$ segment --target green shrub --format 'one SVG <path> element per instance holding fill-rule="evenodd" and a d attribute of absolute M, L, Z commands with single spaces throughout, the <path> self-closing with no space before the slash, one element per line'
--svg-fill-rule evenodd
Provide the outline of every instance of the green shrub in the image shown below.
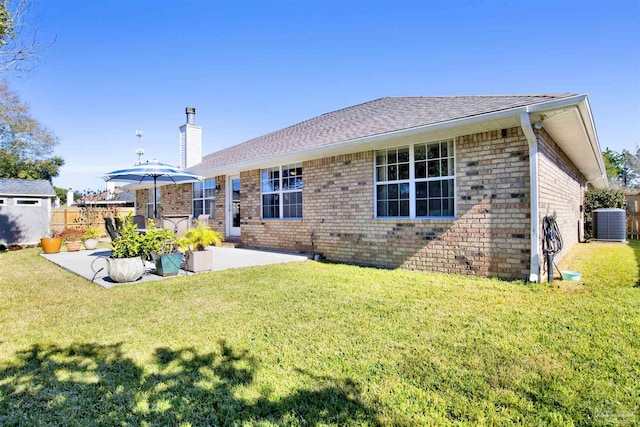
<path fill-rule="evenodd" d="M 136 226 L 133 222 L 131 213 L 127 216 L 121 217 L 122 221 L 122 226 L 118 229 L 119 237 L 112 241 L 112 252 L 111 256 L 114 258 L 125 258 L 134 257 L 142 255 L 142 235 L 136 230 Z"/>

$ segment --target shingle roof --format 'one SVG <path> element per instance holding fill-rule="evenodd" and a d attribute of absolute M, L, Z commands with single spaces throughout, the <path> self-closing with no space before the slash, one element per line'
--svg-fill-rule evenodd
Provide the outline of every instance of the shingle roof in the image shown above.
<path fill-rule="evenodd" d="M 48 180 L 36 180 L 16 179 L 0 178 L 0 195 L 12 195 L 35 196 L 56 196 L 55 190 Z"/>
<path fill-rule="evenodd" d="M 561 94 L 429 97 L 386 97 L 321 115 L 283 129 L 256 138 L 205 156 L 201 164 L 195 166 L 191 170 L 200 171 L 253 159 L 315 148 L 360 138 L 367 137 L 491 113 L 545 102 L 573 96 L 573 94 L 565 93 Z"/>

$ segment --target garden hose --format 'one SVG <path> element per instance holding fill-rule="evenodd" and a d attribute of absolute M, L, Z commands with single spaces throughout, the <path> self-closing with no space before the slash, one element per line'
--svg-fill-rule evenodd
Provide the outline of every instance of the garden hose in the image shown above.
<path fill-rule="evenodd" d="M 542 245 L 543 251 L 546 255 L 545 260 L 545 267 L 548 274 L 548 281 L 553 283 L 553 266 L 555 265 L 561 275 L 560 270 L 553 261 L 553 257 L 563 249 L 563 242 L 561 234 L 554 216 L 545 216 L 543 219 L 543 240 Z"/>

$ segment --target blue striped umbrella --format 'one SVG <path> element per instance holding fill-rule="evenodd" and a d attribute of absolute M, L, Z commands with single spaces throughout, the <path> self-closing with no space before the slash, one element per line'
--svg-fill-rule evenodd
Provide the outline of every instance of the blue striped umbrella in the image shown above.
<path fill-rule="evenodd" d="M 106 181 L 114 181 L 140 184 L 153 182 L 154 194 L 154 220 L 157 219 L 156 188 L 158 183 L 168 183 L 177 184 L 199 182 L 203 181 L 204 178 L 196 174 L 167 164 L 161 163 L 156 160 L 152 160 L 144 163 L 137 164 L 130 168 L 113 171 L 101 176 Z"/>

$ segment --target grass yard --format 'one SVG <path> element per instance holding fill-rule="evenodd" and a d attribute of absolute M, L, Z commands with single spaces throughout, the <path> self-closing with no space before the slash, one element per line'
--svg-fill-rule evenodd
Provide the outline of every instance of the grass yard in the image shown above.
<path fill-rule="evenodd" d="M 382 270 L 309 262 L 228 271 L 104 289 L 64 271 L 39 256 L 36 249 L 0 253 L 0 426 L 64 425 L 69 426 L 336 425 L 638 425 L 640 421 L 640 242 L 629 244 L 580 244 L 564 259 L 565 269 L 583 272 L 583 282 L 534 285 L 458 276 Z"/>

